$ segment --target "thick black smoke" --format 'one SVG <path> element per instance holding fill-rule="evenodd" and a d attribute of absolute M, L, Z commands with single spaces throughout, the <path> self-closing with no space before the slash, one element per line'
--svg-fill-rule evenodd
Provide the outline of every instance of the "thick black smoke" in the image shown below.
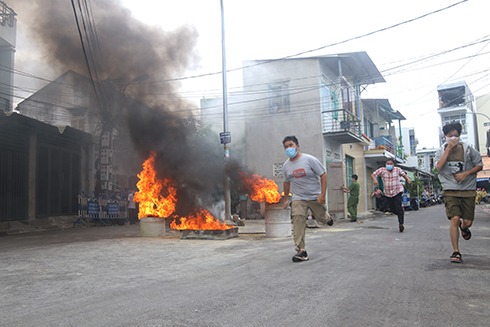
<path fill-rule="evenodd" d="M 178 86 L 172 82 L 154 82 L 182 77 L 186 70 L 197 64 L 198 57 L 194 49 L 199 35 L 192 26 L 184 26 L 168 33 L 157 27 L 149 26 L 135 19 L 128 10 L 124 8 L 119 0 L 91 0 L 92 14 L 96 27 L 97 37 L 101 55 L 100 61 L 103 79 L 119 80 L 127 83 L 139 75 L 148 74 L 150 79 L 140 84 L 132 85 L 126 92 L 145 105 L 133 105 L 126 109 L 128 119 L 127 125 L 134 149 L 127 149 L 138 154 L 141 163 L 149 157 L 150 151 L 154 150 L 157 154 L 155 165 L 158 175 L 161 179 L 171 176 L 176 182 L 178 200 L 176 214 L 184 216 L 194 209 L 200 206 L 207 208 L 217 201 L 223 199 L 223 184 L 225 177 L 224 152 L 222 146 L 217 144 L 216 135 L 211 135 L 190 113 L 194 105 L 176 97 L 165 97 L 157 95 L 174 93 Z M 33 1 L 17 0 L 8 4 L 18 13 L 18 19 L 24 23 L 20 26 L 28 26 L 32 38 L 38 41 L 48 65 L 59 71 L 73 70 L 87 75 L 87 68 L 78 33 L 71 1 L 67 0 L 41 0 Z M 231 171 L 236 172 L 238 168 L 236 164 L 230 163 Z M 233 174 L 235 183 L 239 184 L 237 175 Z"/>
<path fill-rule="evenodd" d="M 216 136 L 201 128 L 200 123 L 191 117 L 178 119 L 170 113 L 158 113 L 144 109 L 140 111 L 134 111 L 130 112 L 129 126 L 134 144 L 138 144 L 138 150 L 142 156 L 148 157 L 153 149 L 157 154 L 155 161 L 155 167 L 157 171 L 157 177 L 162 180 L 170 176 L 176 183 L 178 199 L 176 213 L 181 216 L 187 216 L 194 208 L 202 207 L 208 209 L 216 202 L 223 199 L 223 186 L 225 179 L 225 168 L 222 148 L 215 143 Z"/>
<path fill-rule="evenodd" d="M 99 46 L 101 57 L 99 58 L 101 79 L 109 78 L 128 82 L 141 75 L 148 74 L 151 78 L 150 82 L 131 86 L 127 92 L 149 106 L 178 110 L 186 110 L 190 105 L 181 99 L 146 96 L 174 92 L 179 85 L 174 83 L 156 83 L 154 82 L 180 77 L 190 68 L 197 64 L 198 56 L 194 49 L 198 38 L 198 33 L 193 26 L 184 26 L 169 32 L 158 27 L 147 25 L 133 17 L 130 11 L 122 5 L 121 0 L 93 0 L 88 2 L 91 6 L 90 17 L 94 19 L 97 38 L 91 37 L 91 41 L 98 39 L 98 43 L 91 43 L 92 47 Z M 30 38 L 36 42 L 43 53 L 46 64 L 61 73 L 70 69 L 88 76 L 88 72 L 72 5 L 71 0 L 38 0 L 32 1 L 14 0 L 7 3 L 18 13 L 19 27 L 27 27 Z M 88 28 L 88 16 L 83 20 L 79 12 L 78 18 L 82 31 Z M 78 3 L 84 4 L 82 0 L 74 0 L 78 12 Z M 89 47 L 87 40 L 85 46 Z"/>

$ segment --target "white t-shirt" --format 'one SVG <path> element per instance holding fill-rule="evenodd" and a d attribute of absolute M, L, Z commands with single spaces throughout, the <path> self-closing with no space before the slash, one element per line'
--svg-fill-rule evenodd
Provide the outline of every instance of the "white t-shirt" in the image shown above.
<path fill-rule="evenodd" d="M 136 206 L 134 200 L 134 192 L 131 192 L 128 196 L 128 208 L 131 209 L 136 209 Z"/>

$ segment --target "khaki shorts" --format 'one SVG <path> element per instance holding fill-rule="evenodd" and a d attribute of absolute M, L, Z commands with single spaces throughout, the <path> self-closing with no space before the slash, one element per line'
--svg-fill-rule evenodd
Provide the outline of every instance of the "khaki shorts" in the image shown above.
<path fill-rule="evenodd" d="M 462 219 L 474 221 L 475 205 L 475 197 L 462 197 L 444 196 L 447 217 L 450 219 L 455 216 L 460 216 Z"/>

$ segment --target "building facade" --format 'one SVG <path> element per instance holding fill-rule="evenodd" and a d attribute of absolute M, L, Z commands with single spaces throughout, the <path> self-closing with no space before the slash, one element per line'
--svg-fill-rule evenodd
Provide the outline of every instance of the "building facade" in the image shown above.
<path fill-rule="evenodd" d="M 367 139 L 367 143 L 349 144 L 343 146 L 344 159 L 346 168 L 345 176 L 347 185 L 350 185 L 351 181 L 348 177 L 351 173 L 350 166 L 352 166 L 352 173 L 358 174 L 362 192 L 358 208 L 359 212 L 371 210 L 375 209 L 375 201 L 371 196 L 374 187 L 371 175 L 377 169 L 385 165 L 386 159 L 393 159 L 398 164 L 405 163 L 402 147 L 397 142 L 396 131 L 399 127 L 400 121 L 406 119 L 401 113 L 392 109 L 389 100 L 385 99 L 361 99 L 362 113 L 363 137 Z"/>
<path fill-rule="evenodd" d="M 463 142 L 467 142 L 479 151 L 478 124 L 477 126 L 476 110 L 474 104 L 474 98 L 467 84 L 463 81 L 442 85 L 437 88 L 439 103 L 438 113 L 441 118 L 441 126 L 443 126 L 451 122 L 460 122 L 463 128 L 460 138 Z M 440 134 L 440 144 L 444 144 L 444 136 L 441 127 Z"/>
<path fill-rule="evenodd" d="M 363 151 L 363 147 L 369 144 L 369 139 L 363 135 L 361 89 L 371 84 L 385 82 L 374 64 L 365 52 L 358 52 L 335 55 L 295 59 L 252 61 L 244 62 L 243 73 L 243 92 L 246 105 L 246 114 L 244 118 L 246 147 L 245 151 L 248 169 L 275 181 L 282 191 L 282 166 L 287 158 L 284 152 L 282 141 L 285 136 L 294 135 L 298 138 L 301 152 L 311 154 L 317 158 L 326 166 L 328 179 L 327 198 L 329 212 L 339 217 L 345 216 L 345 198 L 340 186 L 345 185 L 347 174 L 362 169 L 362 163 L 349 160 L 357 155 L 352 153 L 346 157 L 343 152 L 342 144 L 353 144 L 353 151 Z"/>
<path fill-rule="evenodd" d="M 0 64 L 2 68 L 0 71 L 0 82 L 1 86 L 0 99 L 0 110 L 5 111 L 12 111 L 13 97 L 14 62 L 16 45 L 17 20 L 15 11 L 4 2 L 0 0 Z"/>
<path fill-rule="evenodd" d="M 481 96 L 477 96 L 475 100 L 477 113 L 477 121 L 478 133 L 479 147 L 480 153 L 488 155 L 488 150 L 490 147 L 490 94 L 486 94 Z"/>

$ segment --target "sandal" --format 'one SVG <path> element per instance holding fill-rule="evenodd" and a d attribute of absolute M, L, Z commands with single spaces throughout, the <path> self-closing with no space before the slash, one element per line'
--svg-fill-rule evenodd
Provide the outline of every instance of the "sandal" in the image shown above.
<path fill-rule="evenodd" d="M 461 253 L 460 253 L 456 251 L 455 253 L 454 251 L 450 258 L 450 261 L 456 263 L 461 263 L 462 261 L 462 257 Z"/>
<path fill-rule="evenodd" d="M 463 239 L 468 240 L 471 238 L 471 232 L 468 227 L 464 229 L 460 226 L 462 226 L 462 223 L 461 220 L 459 226 L 461 230 L 461 234 L 463 238 Z"/>

